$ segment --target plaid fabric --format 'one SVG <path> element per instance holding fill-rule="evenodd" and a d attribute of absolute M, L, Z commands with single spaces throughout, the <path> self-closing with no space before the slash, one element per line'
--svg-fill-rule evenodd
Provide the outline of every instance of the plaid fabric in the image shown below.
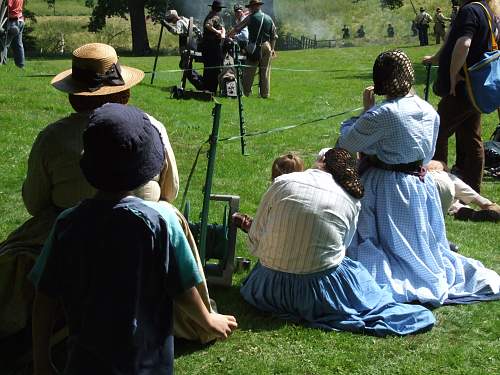
<path fill-rule="evenodd" d="M 389 287 L 396 302 L 418 302 L 439 305 L 446 301 L 472 297 L 498 294 L 500 286 L 500 276 L 493 271 L 487 269 L 479 262 L 450 251 L 439 197 L 433 177 L 429 173 L 422 182 L 418 177 L 399 172 L 371 168 L 362 177 L 366 195 L 362 199 L 357 231 L 347 251 L 348 256 L 364 265 L 380 285 Z M 338 145 L 352 152 L 356 151 L 374 155 L 388 164 L 408 163 L 417 160 L 424 160 L 425 165 L 433 155 L 440 118 L 430 105 L 414 96 L 386 102 L 369 110 L 352 125 L 345 128 Z"/>

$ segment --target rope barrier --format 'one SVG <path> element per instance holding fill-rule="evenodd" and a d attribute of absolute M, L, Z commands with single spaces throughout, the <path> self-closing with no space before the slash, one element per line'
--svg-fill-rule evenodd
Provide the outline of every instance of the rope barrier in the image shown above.
<path fill-rule="evenodd" d="M 271 71 L 295 72 L 316 73 L 336 73 L 340 71 L 338 70 L 308 69 L 290 68 L 271 67 Z M 155 71 L 144 71 L 144 74 L 149 74 L 178 73 L 192 71 L 197 69 L 193 68 L 191 69 L 175 69 Z M 227 65 L 208 67 L 201 67 L 197 70 L 204 69 L 224 69 L 242 67 L 254 67 L 256 66 L 246 64 L 236 65 Z M 56 76 L 59 73 L 39 73 L 41 74 L 26 75 L 25 77 L 35 78 L 52 77 Z M 363 72 L 371 72 L 371 70 L 358 70 L 357 68 L 356 73 Z M 439 68 L 435 65 L 431 65 L 432 68 Z M 343 72 L 347 72 L 344 69 Z"/>
<path fill-rule="evenodd" d="M 351 109 L 341 112 L 306 121 L 298 124 L 278 127 L 267 130 L 248 133 L 244 135 L 240 135 L 223 138 L 219 138 L 218 142 L 232 141 L 244 137 L 248 137 L 257 136 L 283 131 L 288 130 L 302 126 L 311 124 L 326 120 L 343 115 L 349 113 L 358 111 L 362 109 L 362 106 L 357 108 Z M 181 204 L 181 208 L 185 207 L 185 203 L 190 184 L 199 159 L 199 157 L 204 146 L 210 142 L 210 139 L 206 139 L 199 147 L 194 161 L 189 174 L 183 194 Z"/>

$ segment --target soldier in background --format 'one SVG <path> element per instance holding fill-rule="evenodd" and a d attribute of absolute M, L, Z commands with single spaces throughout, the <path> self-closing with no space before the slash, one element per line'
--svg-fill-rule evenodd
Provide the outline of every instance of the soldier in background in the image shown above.
<path fill-rule="evenodd" d="M 204 71 L 203 75 L 204 89 L 213 93 L 216 93 L 218 85 L 218 77 L 223 63 L 222 42 L 225 37 L 225 28 L 219 13 L 224 7 L 221 1 L 215 0 L 210 6 L 211 10 L 203 22 L 203 47 L 202 51 L 204 64 Z"/>
<path fill-rule="evenodd" d="M 343 32 L 342 38 L 345 39 L 349 39 L 350 37 L 350 32 L 348 27 L 346 26 L 348 25 L 344 25 L 342 29 L 342 34 Z"/>
<path fill-rule="evenodd" d="M 429 25 L 433 20 L 430 14 L 426 12 L 425 8 L 421 7 L 420 9 L 420 13 L 416 15 L 415 21 L 418 31 L 418 35 L 420 43 L 421 46 L 425 46 L 428 45 L 428 31 Z"/>
<path fill-rule="evenodd" d="M 203 90 L 203 79 L 194 69 L 190 69 L 189 64 L 190 50 L 197 50 L 197 41 L 202 39 L 202 34 L 199 28 L 193 24 L 192 28 L 195 41 L 191 40 L 191 45 L 188 45 L 189 27 L 189 19 L 183 16 L 179 16 L 176 10 L 168 10 L 165 15 L 165 17 L 161 20 L 161 24 L 173 35 L 178 35 L 179 39 L 179 53 L 181 57 L 179 64 L 179 69 L 186 69 L 187 78 L 192 85 L 198 90 Z"/>
<path fill-rule="evenodd" d="M 389 38 L 393 38 L 395 34 L 394 27 L 389 22 L 387 29 L 387 35 Z"/>
<path fill-rule="evenodd" d="M 234 40 L 237 42 L 241 49 L 244 49 L 248 43 L 249 34 L 248 27 L 244 27 L 244 28 L 234 35 Z M 248 11 L 246 11 L 244 6 L 240 4 L 235 4 L 233 8 L 235 20 L 235 24 L 238 24 L 244 20 L 248 15 Z"/>
<path fill-rule="evenodd" d="M 356 37 L 359 38 L 364 38 L 365 36 L 364 26 L 362 25 L 360 25 L 360 26 L 356 32 Z"/>
<path fill-rule="evenodd" d="M 438 7 L 436 10 L 434 22 L 434 32 L 436 40 L 436 44 L 440 44 L 440 40 L 442 39 L 444 41 L 446 33 L 446 26 L 445 22 L 451 20 L 451 18 L 445 17 L 442 13 L 440 8 Z"/>

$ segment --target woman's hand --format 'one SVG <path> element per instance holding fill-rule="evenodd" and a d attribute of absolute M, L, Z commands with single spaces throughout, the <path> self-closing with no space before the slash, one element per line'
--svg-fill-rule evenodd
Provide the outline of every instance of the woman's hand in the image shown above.
<path fill-rule="evenodd" d="M 366 111 L 375 105 L 375 101 L 374 86 L 369 86 L 367 87 L 366 87 L 363 93 L 363 101 L 364 111 Z"/>
<path fill-rule="evenodd" d="M 436 60 L 438 60 L 436 55 L 432 55 L 434 56 L 424 56 L 422 60 L 422 63 L 425 65 L 430 65 L 428 64 L 435 65 L 439 62 Z"/>

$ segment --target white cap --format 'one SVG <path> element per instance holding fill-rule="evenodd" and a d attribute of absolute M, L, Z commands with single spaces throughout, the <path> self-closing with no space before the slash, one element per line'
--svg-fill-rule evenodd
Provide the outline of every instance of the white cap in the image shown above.
<path fill-rule="evenodd" d="M 330 147 L 326 148 L 322 148 L 319 152 L 317 156 L 316 162 L 317 161 L 321 161 L 321 159 L 325 156 L 326 152 L 330 150 L 332 148 Z"/>

